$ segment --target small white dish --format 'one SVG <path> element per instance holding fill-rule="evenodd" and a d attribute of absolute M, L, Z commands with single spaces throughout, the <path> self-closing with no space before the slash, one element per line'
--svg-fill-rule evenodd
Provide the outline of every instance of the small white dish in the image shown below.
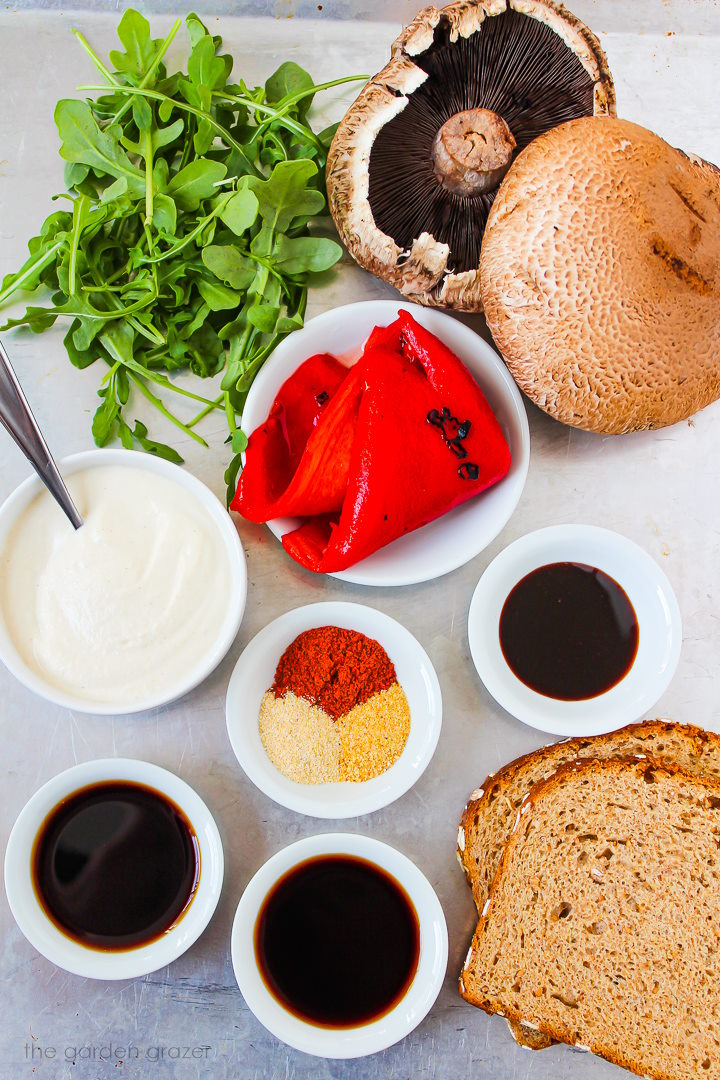
<path fill-rule="evenodd" d="M 487 398 L 508 441 L 513 459 L 509 473 L 498 484 L 429 524 L 398 539 L 347 570 L 331 575 L 347 581 L 370 586 L 404 586 L 440 577 L 469 561 L 491 543 L 508 521 L 520 498 L 528 471 L 530 446 L 527 414 L 518 388 L 495 350 L 466 325 L 444 312 L 398 301 L 384 300 L 353 303 L 326 312 L 310 320 L 302 329 L 285 338 L 259 372 L 250 389 L 243 412 L 243 430 L 249 435 L 267 419 L 273 402 L 282 385 L 304 361 L 318 352 L 328 352 L 349 363 L 359 358 L 366 340 L 375 325 L 387 325 L 396 319 L 400 310 L 409 310 L 415 319 L 449 346 L 464 363 Z M 283 518 L 268 522 L 268 527 L 278 539 L 299 526 L 301 519 Z"/>
<path fill-rule="evenodd" d="M 9 837 L 5 858 L 5 887 L 11 911 L 21 931 L 33 947 L 55 965 L 73 974 L 88 978 L 115 980 L 136 978 L 164 967 L 188 950 L 206 928 L 217 906 L 223 881 L 224 861 L 221 839 L 215 822 L 207 806 L 190 786 L 174 774 L 158 766 L 141 760 L 114 758 L 87 762 L 66 770 L 49 781 L 32 796 L 19 815 Z M 105 951 L 81 945 L 62 933 L 45 913 L 36 895 L 32 879 L 31 857 L 34 841 L 48 814 L 65 798 L 84 787 L 101 781 L 133 781 L 156 790 L 167 797 L 182 810 L 194 829 L 200 849 L 200 876 L 195 896 L 177 923 L 160 938 L 145 945 L 121 951 Z"/>
<path fill-rule="evenodd" d="M 680 612 L 672 587 L 657 563 L 640 546 L 612 531 L 585 525 L 559 525 L 527 534 L 504 549 L 485 570 L 475 590 L 469 611 L 468 632 L 471 654 L 480 678 L 493 698 L 512 715 L 531 727 L 557 735 L 580 737 L 607 733 L 637 720 L 656 703 L 669 684 L 679 661 L 682 636 Z M 518 582 L 535 569 L 554 562 L 579 562 L 598 568 L 612 577 L 625 591 L 635 610 L 639 631 L 637 656 L 627 674 L 611 689 L 595 697 L 579 701 L 564 701 L 544 696 L 528 687 L 512 672 L 503 655 L 499 638 L 499 619 L 507 596 Z"/>
<path fill-rule="evenodd" d="M 447 966 L 448 940 L 446 921 L 438 898 L 428 880 L 408 858 L 384 843 L 362 835 L 335 833 L 306 838 L 286 847 L 267 861 L 250 881 L 239 903 L 233 924 L 231 946 L 233 966 L 238 985 L 249 1008 L 260 1022 L 276 1037 L 296 1049 L 316 1056 L 339 1059 L 355 1058 L 378 1052 L 396 1043 L 417 1027 L 431 1009 L 441 989 Z M 420 953 L 416 974 L 405 995 L 393 1009 L 379 1019 L 358 1027 L 347 1029 L 324 1028 L 300 1019 L 284 1008 L 267 987 L 259 971 L 254 951 L 254 927 L 264 900 L 276 882 L 291 869 L 307 859 L 326 854 L 344 854 L 362 858 L 384 869 L 403 887 L 415 907 L 420 926 Z"/>
<path fill-rule="evenodd" d="M 103 715 L 124 715 L 147 710 L 166 704 L 183 696 L 202 682 L 217 666 L 224 657 L 235 639 L 243 616 L 247 593 L 247 572 L 244 552 L 234 523 L 229 513 L 207 486 L 187 471 L 175 464 L 149 454 L 122 449 L 101 449 L 81 452 L 57 462 L 63 477 L 67 478 L 80 471 L 110 466 L 142 470 L 162 476 L 184 488 L 204 509 L 221 538 L 227 554 L 231 578 L 225 614 L 214 641 L 175 685 L 162 694 L 123 702 L 98 701 L 66 692 L 29 666 L 14 643 L 0 608 L 0 660 L 17 679 L 35 693 L 49 701 L 75 711 Z M 0 553 L 14 525 L 27 507 L 44 489 L 40 480 L 32 474 L 0 505 Z"/>
<path fill-rule="evenodd" d="M 255 636 L 240 656 L 229 682 L 226 705 L 228 735 L 238 761 L 252 782 L 270 798 L 289 809 L 314 817 L 342 819 L 370 813 L 388 805 L 409 790 L 429 764 L 436 747 L 442 724 L 442 699 L 438 679 L 430 659 L 417 641 L 406 628 L 388 616 L 372 608 L 354 603 L 324 602 L 297 608 L 274 620 Z M 410 733 L 402 755 L 385 773 L 361 783 L 348 782 L 308 785 L 292 781 L 273 765 L 264 748 L 259 734 L 258 719 L 263 694 L 272 686 L 277 665 L 284 651 L 302 631 L 331 624 L 360 632 L 382 644 L 395 667 L 398 681 L 407 696 L 411 717 Z"/>

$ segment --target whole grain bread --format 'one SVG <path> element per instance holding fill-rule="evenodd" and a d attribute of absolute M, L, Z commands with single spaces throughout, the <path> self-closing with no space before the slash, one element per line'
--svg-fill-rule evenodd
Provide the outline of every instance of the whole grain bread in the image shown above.
<path fill-rule="evenodd" d="M 549 777 L 563 764 L 576 759 L 620 757 L 642 755 L 678 764 L 691 772 L 720 778 L 720 736 L 692 725 L 683 725 L 658 720 L 632 725 L 603 736 L 570 739 L 548 746 L 512 761 L 497 773 L 488 777 L 480 789 L 474 791 L 463 811 L 458 832 L 457 855 L 471 888 L 478 911 L 482 912 L 504 848 L 515 824 L 523 800 L 534 784 Z M 510 1021 L 511 1032 L 519 1043 L 532 1049 L 543 1049 L 552 1043 L 547 1036 Z"/>
<path fill-rule="evenodd" d="M 693 1080 L 720 1076 L 720 789 L 719 779 L 694 775 L 678 766 L 637 759 L 590 760 L 570 762 L 533 787 L 504 851 L 460 978 L 463 998 L 487 1011 L 533 1026 L 548 1037 L 589 1050 L 652 1080 Z"/>

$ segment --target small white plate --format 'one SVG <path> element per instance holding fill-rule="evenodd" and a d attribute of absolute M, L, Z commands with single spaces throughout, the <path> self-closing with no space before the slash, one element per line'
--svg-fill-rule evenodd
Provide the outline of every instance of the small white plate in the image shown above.
<path fill-rule="evenodd" d="M 51 779 L 32 796 L 19 815 L 11 832 L 5 855 L 5 885 L 10 909 L 21 931 L 33 947 L 51 962 L 71 973 L 87 978 L 115 980 L 136 978 L 164 967 L 188 950 L 206 928 L 217 906 L 223 882 L 224 860 L 220 835 L 208 807 L 190 786 L 174 774 L 158 766 L 141 760 L 116 758 L 90 761 L 69 769 Z M 192 901 L 177 923 L 161 937 L 145 946 L 114 952 L 83 946 L 62 933 L 46 915 L 38 900 L 32 881 L 31 858 L 34 841 L 48 814 L 65 798 L 86 786 L 100 782 L 119 780 L 143 784 L 165 795 L 183 811 L 195 830 L 200 850 L 200 880 Z"/>
<path fill-rule="evenodd" d="M 398 539 L 347 570 L 331 575 L 347 581 L 370 586 L 401 586 L 435 579 L 465 564 L 492 542 L 510 518 L 521 496 L 528 470 L 530 446 L 528 422 L 520 391 L 495 350 L 466 325 L 444 312 L 391 300 L 358 302 L 325 312 L 282 341 L 256 377 L 249 392 L 243 412 L 243 430 L 249 435 L 267 419 L 273 402 L 282 385 L 304 361 L 318 352 L 328 352 L 348 362 L 358 359 L 373 327 L 391 324 L 401 310 L 409 310 L 415 319 L 449 346 L 464 363 L 481 388 L 497 418 L 510 446 L 512 462 L 508 475 L 491 488 L 429 524 Z M 300 518 L 281 518 L 268 522 L 268 527 L 278 539 L 301 524 Z"/>
<path fill-rule="evenodd" d="M 388 805 L 409 790 L 429 764 L 437 745 L 442 721 L 442 699 L 437 675 L 428 656 L 408 630 L 388 616 L 372 608 L 353 603 L 325 602 L 297 608 L 274 620 L 255 636 L 242 653 L 232 674 L 227 693 L 226 712 L 229 738 L 239 763 L 256 786 L 276 802 L 292 810 L 314 817 L 342 819 L 370 813 Z M 272 686 L 277 665 L 284 651 L 302 631 L 331 624 L 360 632 L 378 641 L 385 649 L 396 669 L 397 678 L 407 697 L 411 716 L 410 733 L 401 757 L 385 773 L 361 783 L 348 782 L 307 785 L 289 779 L 273 765 L 266 753 L 259 734 L 258 719 L 263 694 Z"/>
<path fill-rule="evenodd" d="M 682 635 L 680 612 L 672 587 L 656 562 L 639 546 L 615 532 L 587 525 L 559 525 L 527 534 L 503 550 L 486 569 L 475 590 L 469 612 L 468 633 L 471 653 L 480 678 L 493 698 L 518 720 L 542 731 L 565 736 L 590 736 L 616 730 L 639 719 L 658 700 L 671 681 L 679 659 Z M 512 588 L 526 575 L 543 565 L 564 561 L 585 563 L 606 572 L 624 589 L 635 610 L 639 629 L 638 652 L 627 675 L 607 692 L 583 701 L 561 701 L 537 693 L 516 677 L 503 656 L 499 638 L 499 623 L 503 605 Z"/>
<path fill-rule="evenodd" d="M 431 1009 L 441 989 L 447 966 L 448 952 L 447 926 L 441 905 L 429 881 L 410 860 L 390 846 L 364 835 L 335 833 L 305 838 L 283 849 L 265 863 L 248 884 L 239 903 L 233 924 L 231 948 L 235 976 L 247 1005 L 260 1022 L 275 1036 L 294 1048 L 316 1056 L 339 1059 L 355 1058 L 378 1052 L 396 1043 L 417 1027 Z M 420 954 L 416 975 L 403 998 L 390 1012 L 376 1021 L 351 1029 L 328 1029 L 303 1021 L 284 1008 L 269 991 L 259 972 L 254 952 L 254 928 L 263 901 L 276 882 L 293 867 L 311 858 L 327 854 L 346 854 L 362 858 L 383 868 L 405 889 L 417 912 L 420 929 Z"/>
<path fill-rule="evenodd" d="M 179 485 L 189 493 L 204 510 L 221 539 L 226 552 L 231 578 L 226 610 L 221 624 L 217 626 L 215 640 L 200 650 L 193 666 L 162 693 L 123 702 L 95 700 L 67 692 L 44 677 L 27 663 L 15 644 L 0 609 L 0 660 L 17 679 L 35 693 L 49 701 L 78 712 L 106 715 L 124 715 L 147 710 L 169 703 L 191 691 L 213 671 L 224 657 L 235 639 L 243 616 L 247 593 L 247 572 L 244 552 L 233 520 L 221 503 L 206 485 L 186 470 L 173 463 L 149 454 L 117 448 L 84 451 L 58 461 L 61 474 L 66 478 L 88 469 L 107 467 L 123 467 L 157 474 Z M 0 553 L 15 523 L 29 504 L 45 490 L 39 478 L 34 475 L 24 481 L 0 506 Z"/>

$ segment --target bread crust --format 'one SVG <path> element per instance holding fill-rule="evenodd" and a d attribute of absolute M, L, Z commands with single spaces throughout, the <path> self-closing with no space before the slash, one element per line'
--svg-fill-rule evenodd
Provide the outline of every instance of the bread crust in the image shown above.
<path fill-rule="evenodd" d="M 546 796 L 565 784 L 571 778 L 584 774 L 614 773 L 617 777 L 630 769 L 642 774 L 648 771 L 671 778 L 676 777 L 693 787 L 708 793 L 708 799 L 717 799 L 720 804 L 720 779 L 712 776 L 699 775 L 670 762 L 662 762 L 648 757 L 642 761 L 635 758 L 579 759 L 562 764 L 551 776 L 536 783 L 528 794 L 509 840 L 506 845 L 464 965 L 463 972 L 471 967 L 477 946 L 494 916 L 498 893 L 517 849 L 526 839 L 533 815 Z M 672 1075 L 634 1058 L 617 1047 L 598 1039 L 591 1045 L 582 1047 L 617 1065 L 653 1080 L 676 1080 Z M 461 973 L 459 981 L 459 990 L 464 999 L 491 1015 L 502 1015 L 512 1024 L 523 1025 L 525 1017 L 508 1001 L 494 1002 L 467 989 Z M 562 1033 L 549 1022 L 533 1020 L 533 1026 L 551 1041 L 564 1041 Z"/>
<path fill-rule="evenodd" d="M 698 760 L 701 760 L 709 747 L 720 756 L 720 735 L 705 730 L 695 725 L 674 723 L 668 720 L 656 719 L 629 725 L 604 735 L 572 738 L 544 746 L 511 761 L 496 773 L 491 773 L 477 790 L 471 794 L 461 816 L 458 833 L 463 832 L 465 839 L 464 847 L 457 846 L 457 857 L 472 891 L 477 908 L 480 912 L 488 895 L 475 875 L 471 848 L 466 838 L 475 830 L 479 816 L 491 813 L 491 794 L 495 798 L 503 798 L 514 781 L 532 764 L 547 761 L 547 777 L 563 764 L 577 758 L 598 756 L 598 748 L 612 748 L 620 738 L 637 738 L 639 745 L 648 740 L 679 736 L 688 742 Z M 531 785 L 524 785 L 523 795 L 527 793 Z"/>
<path fill-rule="evenodd" d="M 498 814 L 492 807 L 496 799 L 507 799 L 514 783 L 522 782 L 522 775 L 530 765 L 546 762 L 549 775 L 565 761 L 597 755 L 599 749 L 611 750 L 620 739 L 629 740 L 637 737 L 639 750 L 647 743 L 664 738 L 680 738 L 687 741 L 689 750 L 701 764 L 707 750 L 717 753 L 720 767 L 720 736 L 693 725 L 682 725 L 658 719 L 627 726 L 617 731 L 600 736 L 569 739 L 540 748 L 510 762 L 497 773 L 488 776 L 480 789 L 466 803 L 458 830 L 457 857 L 471 889 L 479 914 L 483 910 L 488 894 L 484 878 L 477 873 L 476 855 L 472 841 L 482 817 L 494 817 L 497 824 Z M 542 1050 L 551 1045 L 553 1040 L 541 1033 L 508 1018 L 508 1024 L 515 1040 L 521 1045 L 534 1050 Z M 487 875 L 492 879 L 496 870 L 490 863 Z M 502 842 L 504 847 L 509 834 L 503 832 Z M 523 795 L 533 785 L 523 784 Z M 511 801 L 517 807 L 520 803 L 516 798 Z M 461 835 L 464 841 L 461 848 L 459 841 Z"/>

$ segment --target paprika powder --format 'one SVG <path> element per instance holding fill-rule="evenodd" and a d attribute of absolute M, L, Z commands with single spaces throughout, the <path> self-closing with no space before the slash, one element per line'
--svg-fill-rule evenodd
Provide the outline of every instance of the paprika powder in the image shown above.
<path fill-rule="evenodd" d="M 358 632 L 334 626 L 324 626 L 305 631 L 296 638 L 282 656 L 276 670 L 272 691 L 278 697 L 289 690 L 320 707 L 334 719 L 346 714 L 357 705 L 362 704 L 378 691 L 388 689 L 396 680 L 395 669 L 386 652 L 378 642 Z"/>

